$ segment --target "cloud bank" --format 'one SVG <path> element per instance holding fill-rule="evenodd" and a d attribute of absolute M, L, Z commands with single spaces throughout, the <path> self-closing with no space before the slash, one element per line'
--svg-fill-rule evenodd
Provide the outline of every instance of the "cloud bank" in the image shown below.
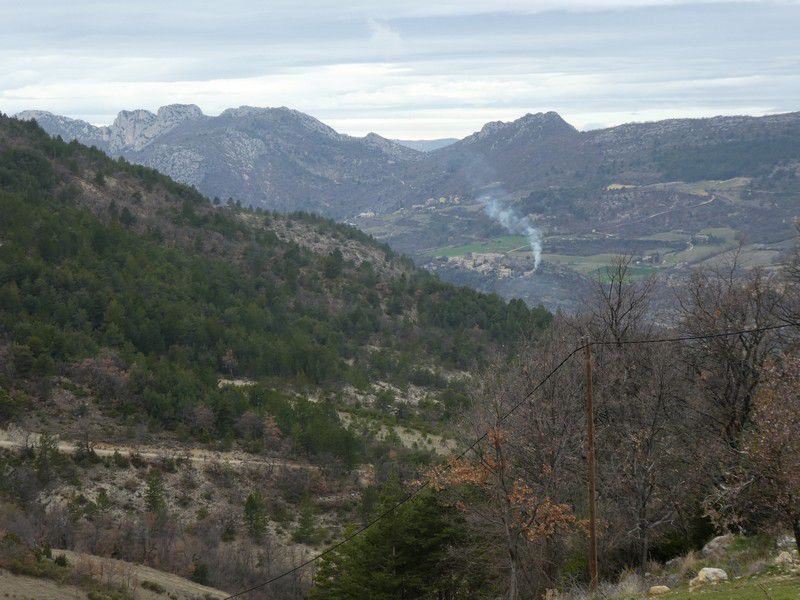
<path fill-rule="evenodd" d="M 360 136 L 372 130 L 390 137 L 425 138 L 465 136 L 490 120 L 511 120 L 527 112 L 556 110 L 581 129 L 632 121 L 721 114 L 766 114 L 800 109 L 800 4 L 796 2 L 685 2 L 665 0 L 548 0 L 446 1 L 442 2 L 361 0 L 300 2 L 239 0 L 223 3 L 200 0 L 117 2 L 41 0 L 5 6 L 0 24 L 0 110 L 10 114 L 26 109 L 43 109 L 106 125 L 120 109 L 149 108 L 175 102 L 196 103 L 209 115 L 237 105 L 290 106 L 310 113 L 340 130 Z"/>

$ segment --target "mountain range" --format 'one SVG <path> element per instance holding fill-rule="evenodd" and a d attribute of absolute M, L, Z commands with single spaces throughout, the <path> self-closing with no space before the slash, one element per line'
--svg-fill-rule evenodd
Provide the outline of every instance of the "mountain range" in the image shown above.
<path fill-rule="evenodd" d="M 620 252 L 635 253 L 643 269 L 676 269 L 701 263 L 745 240 L 757 264 L 769 264 L 779 257 L 793 235 L 800 189 L 800 112 L 756 117 L 722 117 L 638 123 L 580 132 L 555 112 L 528 114 L 512 122 L 491 122 L 461 141 L 438 140 L 429 145 L 387 139 L 374 133 L 361 138 L 341 134 L 309 115 L 286 108 L 238 107 L 208 117 L 195 105 L 169 105 L 154 113 L 142 110 L 120 112 L 113 124 L 103 127 L 41 111 L 20 112 L 19 118 L 34 119 L 50 134 L 92 145 L 112 156 L 154 168 L 214 198 L 238 200 L 247 205 L 281 211 L 305 210 L 354 224 L 453 281 L 555 307 L 569 305 L 568 292 L 603 265 L 603 257 Z M 524 220 L 544 238 L 544 262 L 534 278 L 525 234 L 517 226 Z M 513 215 L 515 226 L 487 212 L 490 203 Z"/>

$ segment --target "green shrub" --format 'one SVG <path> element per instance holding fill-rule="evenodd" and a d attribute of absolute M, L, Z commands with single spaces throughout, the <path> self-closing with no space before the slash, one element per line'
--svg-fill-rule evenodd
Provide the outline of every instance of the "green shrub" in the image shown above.
<path fill-rule="evenodd" d="M 117 468 L 128 468 L 130 465 L 130 460 L 119 453 L 116 449 L 112 457 L 113 463 Z"/>
<path fill-rule="evenodd" d="M 209 575 L 208 566 L 204 563 L 195 563 L 190 579 L 193 581 L 202 585 L 208 585 L 208 579 Z"/>
<path fill-rule="evenodd" d="M 166 588 L 158 583 L 149 580 L 145 580 L 140 584 L 143 588 L 156 593 L 161 594 L 166 593 Z"/>

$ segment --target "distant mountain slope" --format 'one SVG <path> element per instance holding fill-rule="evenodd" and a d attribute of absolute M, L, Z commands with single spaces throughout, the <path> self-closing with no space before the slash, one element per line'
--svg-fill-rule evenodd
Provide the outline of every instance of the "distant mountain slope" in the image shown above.
<path fill-rule="evenodd" d="M 429 152 L 453 144 L 459 140 L 456 138 L 440 138 L 442 139 L 420 140 L 403 140 L 397 139 L 391 140 L 396 143 L 409 148 L 423 152 Z"/>
<path fill-rule="evenodd" d="M 133 162 L 152 167 L 177 180 L 194 186 L 210 197 L 235 198 L 252 205 L 283 211 L 307 210 L 334 217 L 350 216 L 370 207 L 381 197 L 380 190 L 404 190 L 408 187 L 397 174 L 397 163 L 412 163 L 420 158 L 420 153 L 374 134 L 359 138 L 340 134 L 312 117 L 288 108 L 263 108 L 243 107 L 227 110 L 215 117 L 206 116 L 194 105 L 173 105 L 160 108 L 156 114 L 142 110 L 121 112 L 110 127 L 95 127 L 87 123 L 37 111 L 27 111 L 17 116 L 24 119 L 36 119 L 48 133 L 96 147 L 113 157 L 122 156 Z"/>
<path fill-rule="evenodd" d="M 284 211 L 306 210 L 341 219 L 365 212 L 385 213 L 435 197 L 451 195 L 474 196 L 488 186 L 499 186 L 505 194 L 519 195 L 554 186 L 602 187 L 621 180 L 632 185 L 675 180 L 719 179 L 757 175 L 778 162 L 800 158 L 800 112 L 764 117 L 720 117 L 630 124 L 585 132 L 578 131 L 554 112 L 529 114 L 511 122 L 490 122 L 479 131 L 459 141 L 441 140 L 423 144 L 424 152 L 408 148 L 415 142 L 392 141 L 371 133 L 362 139 L 340 134 L 312 117 L 291 109 L 242 107 L 228 110 L 215 117 L 205 116 L 195 105 L 173 105 L 160 108 L 155 114 L 142 110 L 121 112 L 111 126 L 101 127 L 40 111 L 20 112 L 19 118 L 36 119 L 48 133 L 97 147 L 108 154 L 152 167 L 213 197 L 234 198 L 250 205 Z"/>
<path fill-rule="evenodd" d="M 727 240 L 716 249 L 728 249 L 734 238 L 756 244 L 780 244 L 758 249 L 755 264 L 767 264 L 778 257 L 798 215 L 800 176 L 800 112 L 756 117 L 718 117 L 628 124 L 600 130 L 580 132 L 554 112 L 528 114 L 512 122 L 492 122 L 466 138 L 423 153 L 374 134 L 359 139 L 341 134 L 305 114 L 287 109 L 232 108 L 215 117 L 204 116 L 195 106 L 173 105 L 153 113 L 140 111 L 122 112 L 112 126 L 101 128 L 46 113 L 24 112 L 22 118 L 36 118 L 49 133 L 93 144 L 107 153 L 155 168 L 224 201 L 230 197 L 249 205 L 283 211 L 306 210 L 351 223 L 452 279 L 536 304 L 545 297 L 550 306 L 568 306 L 564 291 L 551 295 L 548 290 L 575 288 L 574 275 L 592 274 L 611 253 L 631 252 L 660 268 L 692 264 L 716 254 L 714 247 L 697 252 L 693 237 Z M 529 261 L 519 254 L 525 243 L 517 240 L 498 255 L 487 242 L 514 233 L 484 212 L 487 197 L 535 223 L 544 239 L 545 261 L 555 260 L 530 283 Z M 444 267 L 430 262 L 431 257 L 461 253 L 490 254 L 491 267 L 481 258 L 470 267 L 457 256 Z M 513 265 L 508 263 L 507 251 L 515 250 Z M 598 239 L 582 239 L 595 230 Z"/>

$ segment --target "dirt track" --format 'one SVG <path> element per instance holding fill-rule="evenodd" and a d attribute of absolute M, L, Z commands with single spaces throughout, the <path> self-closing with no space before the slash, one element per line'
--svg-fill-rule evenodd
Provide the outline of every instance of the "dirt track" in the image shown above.
<path fill-rule="evenodd" d="M 146 460 L 157 460 L 168 458 L 186 460 L 196 465 L 217 462 L 233 465 L 263 466 L 267 468 L 279 467 L 293 469 L 318 470 L 317 466 L 289 459 L 249 455 L 242 452 L 222 452 L 193 448 L 161 447 L 141 445 L 133 446 L 104 443 L 94 443 L 93 448 L 97 456 L 105 457 L 112 456 L 116 452 L 124 456 L 138 455 Z M 0 448 L 17 449 L 37 443 L 40 434 L 16 430 L 0 430 Z M 58 451 L 71 455 L 77 451 L 77 442 L 58 440 Z"/>

